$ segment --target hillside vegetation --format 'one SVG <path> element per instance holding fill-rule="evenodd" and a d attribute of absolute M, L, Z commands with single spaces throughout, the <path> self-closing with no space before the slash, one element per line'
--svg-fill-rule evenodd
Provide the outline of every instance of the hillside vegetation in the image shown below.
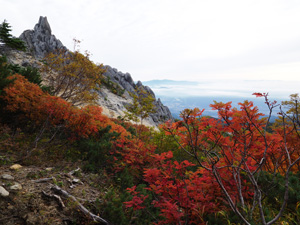
<path fill-rule="evenodd" d="M 300 224 L 300 216 L 298 208 L 300 199 L 299 163 L 300 159 L 299 98 L 297 94 L 291 95 L 291 100 L 280 104 L 268 101 L 268 93 L 253 93 L 258 97 L 264 98 L 270 112 L 269 117 L 264 117 L 251 101 L 245 101 L 236 108 L 232 107 L 231 103 L 213 102 L 210 109 L 218 111 L 218 118 L 203 116 L 204 111 L 197 108 L 184 110 L 181 114 L 181 119 L 176 122 L 169 121 L 161 125 L 158 131 L 141 123 L 152 109 L 145 92 L 145 98 L 136 98 L 129 110 L 137 122 L 131 123 L 124 118 L 112 119 L 102 113 L 102 108 L 94 103 L 90 97 L 95 97 L 95 90 L 86 79 L 98 79 L 102 72 L 102 68 L 88 61 L 88 56 L 80 55 L 78 59 L 84 61 L 85 68 L 71 59 L 58 64 L 54 64 L 46 63 L 47 70 L 39 71 L 35 69 L 8 63 L 6 57 L 2 54 L 0 61 L 0 161 L 1 196 L 0 207 L 1 212 L 0 223 L 5 224 L 178 224 Z M 75 101 L 79 96 L 61 94 L 72 85 L 72 90 L 81 88 L 88 93 L 81 96 L 79 101 Z M 269 119 L 275 107 L 280 109 L 279 118 L 272 126 Z M 66 59 L 59 55 L 50 55 L 51 59 Z M 79 77 L 69 78 L 77 72 L 83 73 Z M 56 81 L 60 81 L 65 89 L 60 89 Z M 54 82 L 42 80 L 46 76 Z M 94 71 L 89 74 L 83 70 Z"/>

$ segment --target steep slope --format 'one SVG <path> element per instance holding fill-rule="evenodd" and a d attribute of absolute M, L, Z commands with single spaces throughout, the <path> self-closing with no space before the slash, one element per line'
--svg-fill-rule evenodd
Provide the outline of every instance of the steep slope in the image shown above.
<path fill-rule="evenodd" d="M 103 107 L 105 114 L 111 117 L 123 116 L 126 110 L 125 106 L 132 102 L 132 97 L 128 94 L 131 92 L 137 94 L 135 90 L 137 87 L 142 88 L 155 99 L 154 104 L 156 112 L 152 114 L 145 120 L 145 124 L 148 125 L 155 126 L 168 120 L 173 119 L 169 109 L 161 103 L 160 99 L 156 99 L 153 91 L 148 87 L 143 85 L 140 81 L 135 84 L 130 74 L 128 73 L 123 73 L 109 66 L 106 66 L 107 71 L 106 71 L 104 80 L 108 81 L 106 87 L 104 84 L 99 94 L 103 97 L 98 101 L 99 105 Z M 34 30 L 26 30 L 19 36 L 26 44 L 28 48 L 28 52 L 27 55 L 30 54 L 38 60 L 43 58 L 47 53 L 56 51 L 60 49 L 68 49 L 52 34 L 51 29 L 46 17 L 41 16 L 38 23 L 35 25 Z M 29 62 L 24 55 L 24 61 L 21 60 L 17 61 L 21 65 L 25 63 L 36 67 L 37 63 Z M 12 58 L 16 58 L 15 54 Z"/>
<path fill-rule="evenodd" d="M 130 74 L 125 72 L 125 74 L 121 72 L 116 69 L 109 66 L 105 66 L 107 71 L 104 75 L 112 82 L 118 86 L 122 90 L 123 94 L 119 96 L 111 92 L 109 94 L 108 90 L 103 88 L 101 91 L 101 94 L 103 97 L 99 102 L 101 106 L 104 106 L 109 109 L 114 115 L 111 116 L 122 116 L 126 110 L 125 106 L 129 104 L 132 100 L 132 98 L 129 94 L 130 92 L 138 95 L 135 88 L 141 88 L 145 90 L 148 94 L 152 96 L 155 100 L 153 103 L 155 108 L 156 113 L 150 114 L 149 118 L 145 121 L 150 125 L 154 126 L 164 122 L 173 118 L 168 107 L 163 105 L 160 99 L 156 99 L 154 92 L 147 86 L 144 86 L 140 80 L 135 84 Z"/>

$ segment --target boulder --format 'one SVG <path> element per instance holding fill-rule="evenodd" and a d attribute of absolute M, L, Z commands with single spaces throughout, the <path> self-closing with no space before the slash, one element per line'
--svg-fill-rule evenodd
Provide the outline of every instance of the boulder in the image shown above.
<path fill-rule="evenodd" d="M 2 174 L 1 177 L 2 179 L 9 180 L 14 180 L 14 177 L 8 174 Z"/>
<path fill-rule="evenodd" d="M 10 190 L 18 191 L 22 189 L 22 185 L 16 182 L 11 186 L 10 185 Z"/>
<path fill-rule="evenodd" d="M 10 169 L 13 170 L 17 170 L 23 167 L 19 164 L 15 164 L 11 166 Z"/>
<path fill-rule="evenodd" d="M 1 186 L 0 187 L 0 196 L 5 197 L 9 196 L 9 192 Z"/>

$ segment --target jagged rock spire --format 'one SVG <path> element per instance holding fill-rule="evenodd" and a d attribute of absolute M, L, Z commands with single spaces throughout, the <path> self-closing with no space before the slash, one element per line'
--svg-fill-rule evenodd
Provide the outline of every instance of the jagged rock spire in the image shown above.
<path fill-rule="evenodd" d="M 51 29 L 47 19 L 47 17 L 44 17 L 40 16 L 39 21 L 36 25 L 35 24 L 34 30 L 27 30 L 23 32 L 20 36 L 20 40 L 21 38 L 25 43 L 27 45 L 28 51 L 38 58 L 43 58 L 47 53 L 52 52 L 53 52 L 59 49 L 63 49 L 65 50 L 67 49 L 55 36 L 51 34 Z"/>
<path fill-rule="evenodd" d="M 34 30 L 36 31 L 40 31 L 40 32 L 45 34 L 46 35 L 51 35 L 51 29 L 47 19 L 47 17 L 44 17 L 40 16 L 38 24 L 35 25 Z"/>

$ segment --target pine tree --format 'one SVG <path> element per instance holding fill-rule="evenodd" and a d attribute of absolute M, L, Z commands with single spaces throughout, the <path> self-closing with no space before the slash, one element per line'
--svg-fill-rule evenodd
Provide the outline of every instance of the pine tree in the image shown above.
<path fill-rule="evenodd" d="M 13 80 L 8 80 L 7 77 L 11 75 L 11 71 L 7 62 L 7 58 L 5 56 L 3 57 L 0 56 L 0 95 L 1 97 L 4 88 L 9 84 L 13 82 Z M 0 106 L 1 104 L 1 99 L 0 101 Z"/>
<path fill-rule="evenodd" d="M 10 33 L 11 29 L 10 29 L 11 27 L 6 21 L 5 19 L 4 21 L 0 26 L 0 46 L 2 45 L 7 46 L 14 49 L 25 51 L 26 49 L 26 47 L 23 41 L 18 38 L 13 37 Z"/>
<path fill-rule="evenodd" d="M 136 94 L 134 93 L 129 93 L 133 100 L 132 104 L 126 106 L 126 108 L 128 112 L 125 112 L 125 117 L 136 122 L 138 122 L 140 117 L 141 124 L 142 126 L 142 121 L 148 117 L 151 113 L 155 113 L 156 112 L 155 107 L 153 103 L 155 100 L 144 88 L 140 87 L 136 88 Z"/>

